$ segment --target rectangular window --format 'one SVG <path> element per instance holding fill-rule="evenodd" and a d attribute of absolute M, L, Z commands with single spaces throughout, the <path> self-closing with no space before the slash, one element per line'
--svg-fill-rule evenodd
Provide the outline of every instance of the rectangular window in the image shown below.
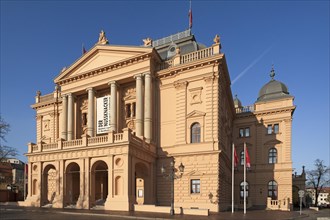
<path fill-rule="evenodd" d="M 249 137 L 250 135 L 250 129 L 249 128 L 245 128 L 245 137 Z"/>
<path fill-rule="evenodd" d="M 274 133 L 277 134 L 279 133 L 279 124 L 274 124 Z"/>
<path fill-rule="evenodd" d="M 246 128 L 240 128 L 239 131 L 239 137 L 250 137 L 250 128 L 248 127 Z"/>
<path fill-rule="evenodd" d="M 126 118 L 130 118 L 131 116 L 131 104 L 126 104 L 125 111 L 126 109 Z"/>
<path fill-rule="evenodd" d="M 134 101 L 132 104 L 132 116 L 135 117 L 136 115 L 136 104 Z"/>
<path fill-rule="evenodd" d="M 272 129 L 272 125 L 268 125 L 267 130 L 267 134 L 272 134 L 273 130 Z"/>
<path fill-rule="evenodd" d="M 239 137 L 244 137 L 244 130 L 245 129 L 241 128 L 239 130 Z"/>
<path fill-rule="evenodd" d="M 191 181 L 191 193 L 200 193 L 200 179 L 194 179 L 192 180 Z"/>

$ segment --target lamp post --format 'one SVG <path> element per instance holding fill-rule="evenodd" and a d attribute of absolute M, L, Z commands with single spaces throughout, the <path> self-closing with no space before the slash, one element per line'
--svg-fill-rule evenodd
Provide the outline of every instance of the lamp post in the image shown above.
<path fill-rule="evenodd" d="M 181 178 L 183 174 L 184 170 L 184 166 L 181 162 L 180 164 L 178 168 L 179 168 L 179 175 L 176 175 L 175 172 L 175 160 L 173 159 L 170 163 L 170 173 L 168 174 L 166 174 L 166 170 L 164 166 L 165 165 L 162 165 L 161 170 L 161 172 L 164 178 L 168 178 L 170 180 L 171 184 L 171 204 L 170 215 L 174 215 L 175 214 L 174 207 L 174 180 L 177 179 Z"/>
<path fill-rule="evenodd" d="M 10 193 L 12 190 L 12 185 L 10 184 L 7 185 L 7 191 L 8 189 L 7 193 L 8 197 L 6 198 L 8 198 L 8 202 L 10 202 Z"/>

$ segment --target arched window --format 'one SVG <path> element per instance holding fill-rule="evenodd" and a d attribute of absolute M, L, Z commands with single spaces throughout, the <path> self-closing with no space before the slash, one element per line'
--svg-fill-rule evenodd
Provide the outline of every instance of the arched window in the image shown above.
<path fill-rule="evenodd" d="M 201 131 L 200 124 L 196 122 L 197 123 L 193 123 L 191 127 L 191 143 L 200 143 L 201 141 L 200 139 L 201 135 Z"/>
<path fill-rule="evenodd" d="M 243 180 L 240 184 L 240 198 L 244 199 L 244 183 Z M 245 181 L 246 185 L 246 199 L 249 195 L 249 184 L 246 182 Z"/>
<path fill-rule="evenodd" d="M 240 165 L 244 165 L 244 151 L 241 151 L 240 156 Z"/>
<path fill-rule="evenodd" d="M 269 164 L 272 164 L 277 163 L 277 150 L 275 148 L 271 148 L 269 151 L 268 157 L 269 161 Z"/>
<path fill-rule="evenodd" d="M 269 182 L 268 185 L 268 197 L 271 197 L 273 201 L 274 200 L 277 200 L 277 194 L 278 196 L 277 189 L 277 182 L 273 180 Z"/>

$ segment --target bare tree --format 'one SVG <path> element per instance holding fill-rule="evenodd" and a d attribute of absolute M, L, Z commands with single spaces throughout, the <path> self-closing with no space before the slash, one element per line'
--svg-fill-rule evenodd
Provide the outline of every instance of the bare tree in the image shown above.
<path fill-rule="evenodd" d="M 322 188 L 330 184 L 330 168 L 323 164 L 324 163 L 323 160 L 317 159 L 314 163 L 315 169 L 313 170 L 307 171 L 307 185 L 315 190 L 315 197 L 314 206 L 317 206 L 318 202 L 319 193 L 321 192 Z"/>
<path fill-rule="evenodd" d="M 6 122 L 5 122 L 1 116 L 0 114 L 0 139 L 1 139 L 0 141 L 5 141 L 5 136 L 10 130 L 10 125 Z"/>
<path fill-rule="evenodd" d="M 0 162 L 3 162 L 6 158 L 11 157 L 15 157 L 17 154 L 17 149 L 12 147 L 6 146 L 2 143 L 6 142 L 5 137 L 8 133 L 10 130 L 10 125 L 0 116 Z"/>

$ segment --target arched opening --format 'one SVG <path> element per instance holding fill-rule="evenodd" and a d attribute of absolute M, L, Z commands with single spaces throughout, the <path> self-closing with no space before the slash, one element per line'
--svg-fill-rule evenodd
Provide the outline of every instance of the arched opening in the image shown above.
<path fill-rule="evenodd" d="M 80 195 L 80 168 L 78 164 L 74 162 L 68 165 L 66 169 L 66 201 L 67 205 L 75 205 L 77 202 Z"/>
<path fill-rule="evenodd" d="M 42 189 L 41 187 L 42 193 L 41 197 L 42 199 L 41 204 L 43 205 L 52 203 L 55 197 L 57 189 L 56 172 L 55 166 L 50 164 L 44 168 L 44 170 L 42 178 Z M 36 187 L 35 192 L 36 194 L 37 188 L 37 180 L 35 183 Z"/>
<path fill-rule="evenodd" d="M 103 161 L 98 161 L 93 164 L 91 171 L 92 177 L 92 194 L 94 201 L 93 203 L 96 205 L 104 205 L 108 195 L 108 168 L 107 164 Z"/>
<path fill-rule="evenodd" d="M 277 182 L 273 180 L 269 182 L 268 185 L 268 197 L 271 197 L 272 200 L 277 200 L 278 196 L 278 193 Z"/>
<path fill-rule="evenodd" d="M 139 204 L 146 204 L 150 203 L 151 199 L 151 188 L 152 186 L 150 182 L 149 170 L 147 166 L 143 163 L 139 162 L 140 163 L 136 163 L 135 168 L 135 189 L 136 203 Z"/>
<path fill-rule="evenodd" d="M 201 141 L 201 127 L 199 123 L 197 122 L 196 122 L 192 124 L 191 127 L 191 143 L 200 143 Z"/>
<path fill-rule="evenodd" d="M 298 194 L 299 188 L 297 186 L 293 185 L 292 188 L 292 198 L 293 202 L 292 202 L 295 207 L 299 207 L 300 203 L 299 205 L 299 198 Z"/>

